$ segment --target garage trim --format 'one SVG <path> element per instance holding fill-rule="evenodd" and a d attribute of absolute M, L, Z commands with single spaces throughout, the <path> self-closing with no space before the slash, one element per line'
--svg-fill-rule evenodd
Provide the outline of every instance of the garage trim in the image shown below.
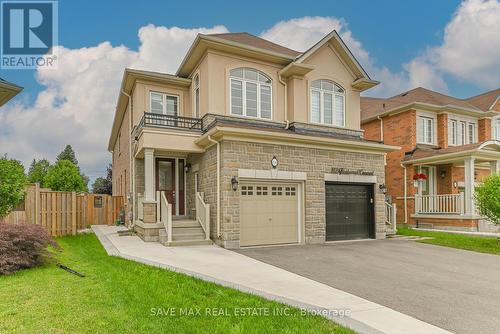
<path fill-rule="evenodd" d="M 364 183 L 373 184 L 377 183 L 377 177 L 374 175 L 367 175 L 345 174 L 333 174 L 325 173 L 324 178 L 325 182 L 329 182 L 352 183 Z"/>
<path fill-rule="evenodd" d="M 304 180 L 300 180 L 287 178 L 268 178 L 262 177 L 261 173 L 260 176 L 250 178 L 252 177 L 241 176 L 240 171 L 257 171 L 255 170 L 247 170 L 239 169 L 238 172 L 240 184 L 245 183 L 278 183 L 297 184 L 297 199 L 298 203 L 297 218 L 298 230 L 297 240 L 297 244 L 304 244 L 305 242 L 305 184 Z M 290 175 L 287 173 L 297 173 L 306 175 L 306 173 L 296 172 L 285 172 L 286 173 L 279 176 L 285 175 L 284 176 Z M 262 246 L 241 246 L 244 247 L 266 247 L 266 245 Z M 248 175 L 244 172 L 243 174 Z"/>
<path fill-rule="evenodd" d="M 267 170 L 245 169 L 238 169 L 238 177 L 241 178 L 259 179 L 282 180 L 303 181 L 307 180 L 307 172 L 301 172 L 283 171 L 276 169 Z"/>

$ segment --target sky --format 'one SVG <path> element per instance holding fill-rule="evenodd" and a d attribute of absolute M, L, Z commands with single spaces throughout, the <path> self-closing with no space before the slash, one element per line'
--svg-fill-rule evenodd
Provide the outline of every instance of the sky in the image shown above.
<path fill-rule="evenodd" d="M 332 30 L 336 29 L 372 79 L 381 81 L 380 85 L 366 92 L 368 96 L 388 97 L 419 86 L 462 98 L 468 97 L 500 87 L 500 0 L 392 1 L 340 1 L 336 0 L 299 2 L 287 1 L 146 1 L 81 1 L 61 0 L 59 4 L 59 65 L 57 70 L 0 70 L 0 77 L 24 87 L 24 91 L 0 109 L 0 153 L 21 160 L 27 168 L 32 159 L 46 158 L 53 161 L 66 144 L 72 144 L 83 171 L 92 179 L 105 175 L 106 165 L 112 160 L 107 145 L 124 67 L 174 73 L 197 33 L 248 32 L 303 52 Z"/>

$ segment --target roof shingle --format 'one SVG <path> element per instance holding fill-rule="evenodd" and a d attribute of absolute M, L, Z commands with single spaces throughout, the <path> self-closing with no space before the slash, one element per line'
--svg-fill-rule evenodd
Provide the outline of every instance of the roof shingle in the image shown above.
<path fill-rule="evenodd" d="M 207 36 L 211 36 L 221 38 L 230 41 L 239 43 L 258 48 L 278 53 L 289 56 L 294 58 L 302 54 L 300 52 L 296 51 L 277 44 L 253 35 L 243 32 L 238 33 L 231 33 L 211 34 Z"/>
<path fill-rule="evenodd" d="M 440 106 L 452 105 L 455 106 L 480 111 L 487 111 L 500 92 L 500 89 L 495 90 L 478 96 L 467 99 L 461 99 L 439 93 L 420 87 L 411 90 L 386 99 L 382 98 L 361 97 L 361 119 L 366 120 L 381 114 L 388 110 L 392 109 L 396 107 L 415 102 L 425 103 Z"/>

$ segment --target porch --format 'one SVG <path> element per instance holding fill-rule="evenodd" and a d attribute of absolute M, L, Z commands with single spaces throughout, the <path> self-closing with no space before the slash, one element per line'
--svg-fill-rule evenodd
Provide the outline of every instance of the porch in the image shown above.
<path fill-rule="evenodd" d="M 414 201 L 409 223 L 424 226 L 467 230 L 479 230 L 481 225 L 483 229 L 489 230 L 488 222 L 477 212 L 475 203 L 474 190 L 487 176 L 500 172 L 500 143 L 495 140 L 482 143 L 444 149 L 432 150 L 427 149 L 415 152 L 404 163 L 408 172 L 408 178 L 412 185 L 408 191 L 409 197 L 413 197 Z"/>

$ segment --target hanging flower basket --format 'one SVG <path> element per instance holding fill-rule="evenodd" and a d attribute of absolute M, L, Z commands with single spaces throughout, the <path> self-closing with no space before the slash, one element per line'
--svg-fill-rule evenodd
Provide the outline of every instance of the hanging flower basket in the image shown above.
<path fill-rule="evenodd" d="M 418 173 L 413 176 L 414 186 L 414 187 L 418 187 L 418 184 L 424 182 L 422 181 L 427 180 L 427 175 L 426 175 L 422 173 Z"/>
<path fill-rule="evenodd" d="M 427 180 L 427 175 L 426 175 L 422 173 L 418 173 L 414 175 L 413 178 L 414 181 L 422 181 Z"/>

